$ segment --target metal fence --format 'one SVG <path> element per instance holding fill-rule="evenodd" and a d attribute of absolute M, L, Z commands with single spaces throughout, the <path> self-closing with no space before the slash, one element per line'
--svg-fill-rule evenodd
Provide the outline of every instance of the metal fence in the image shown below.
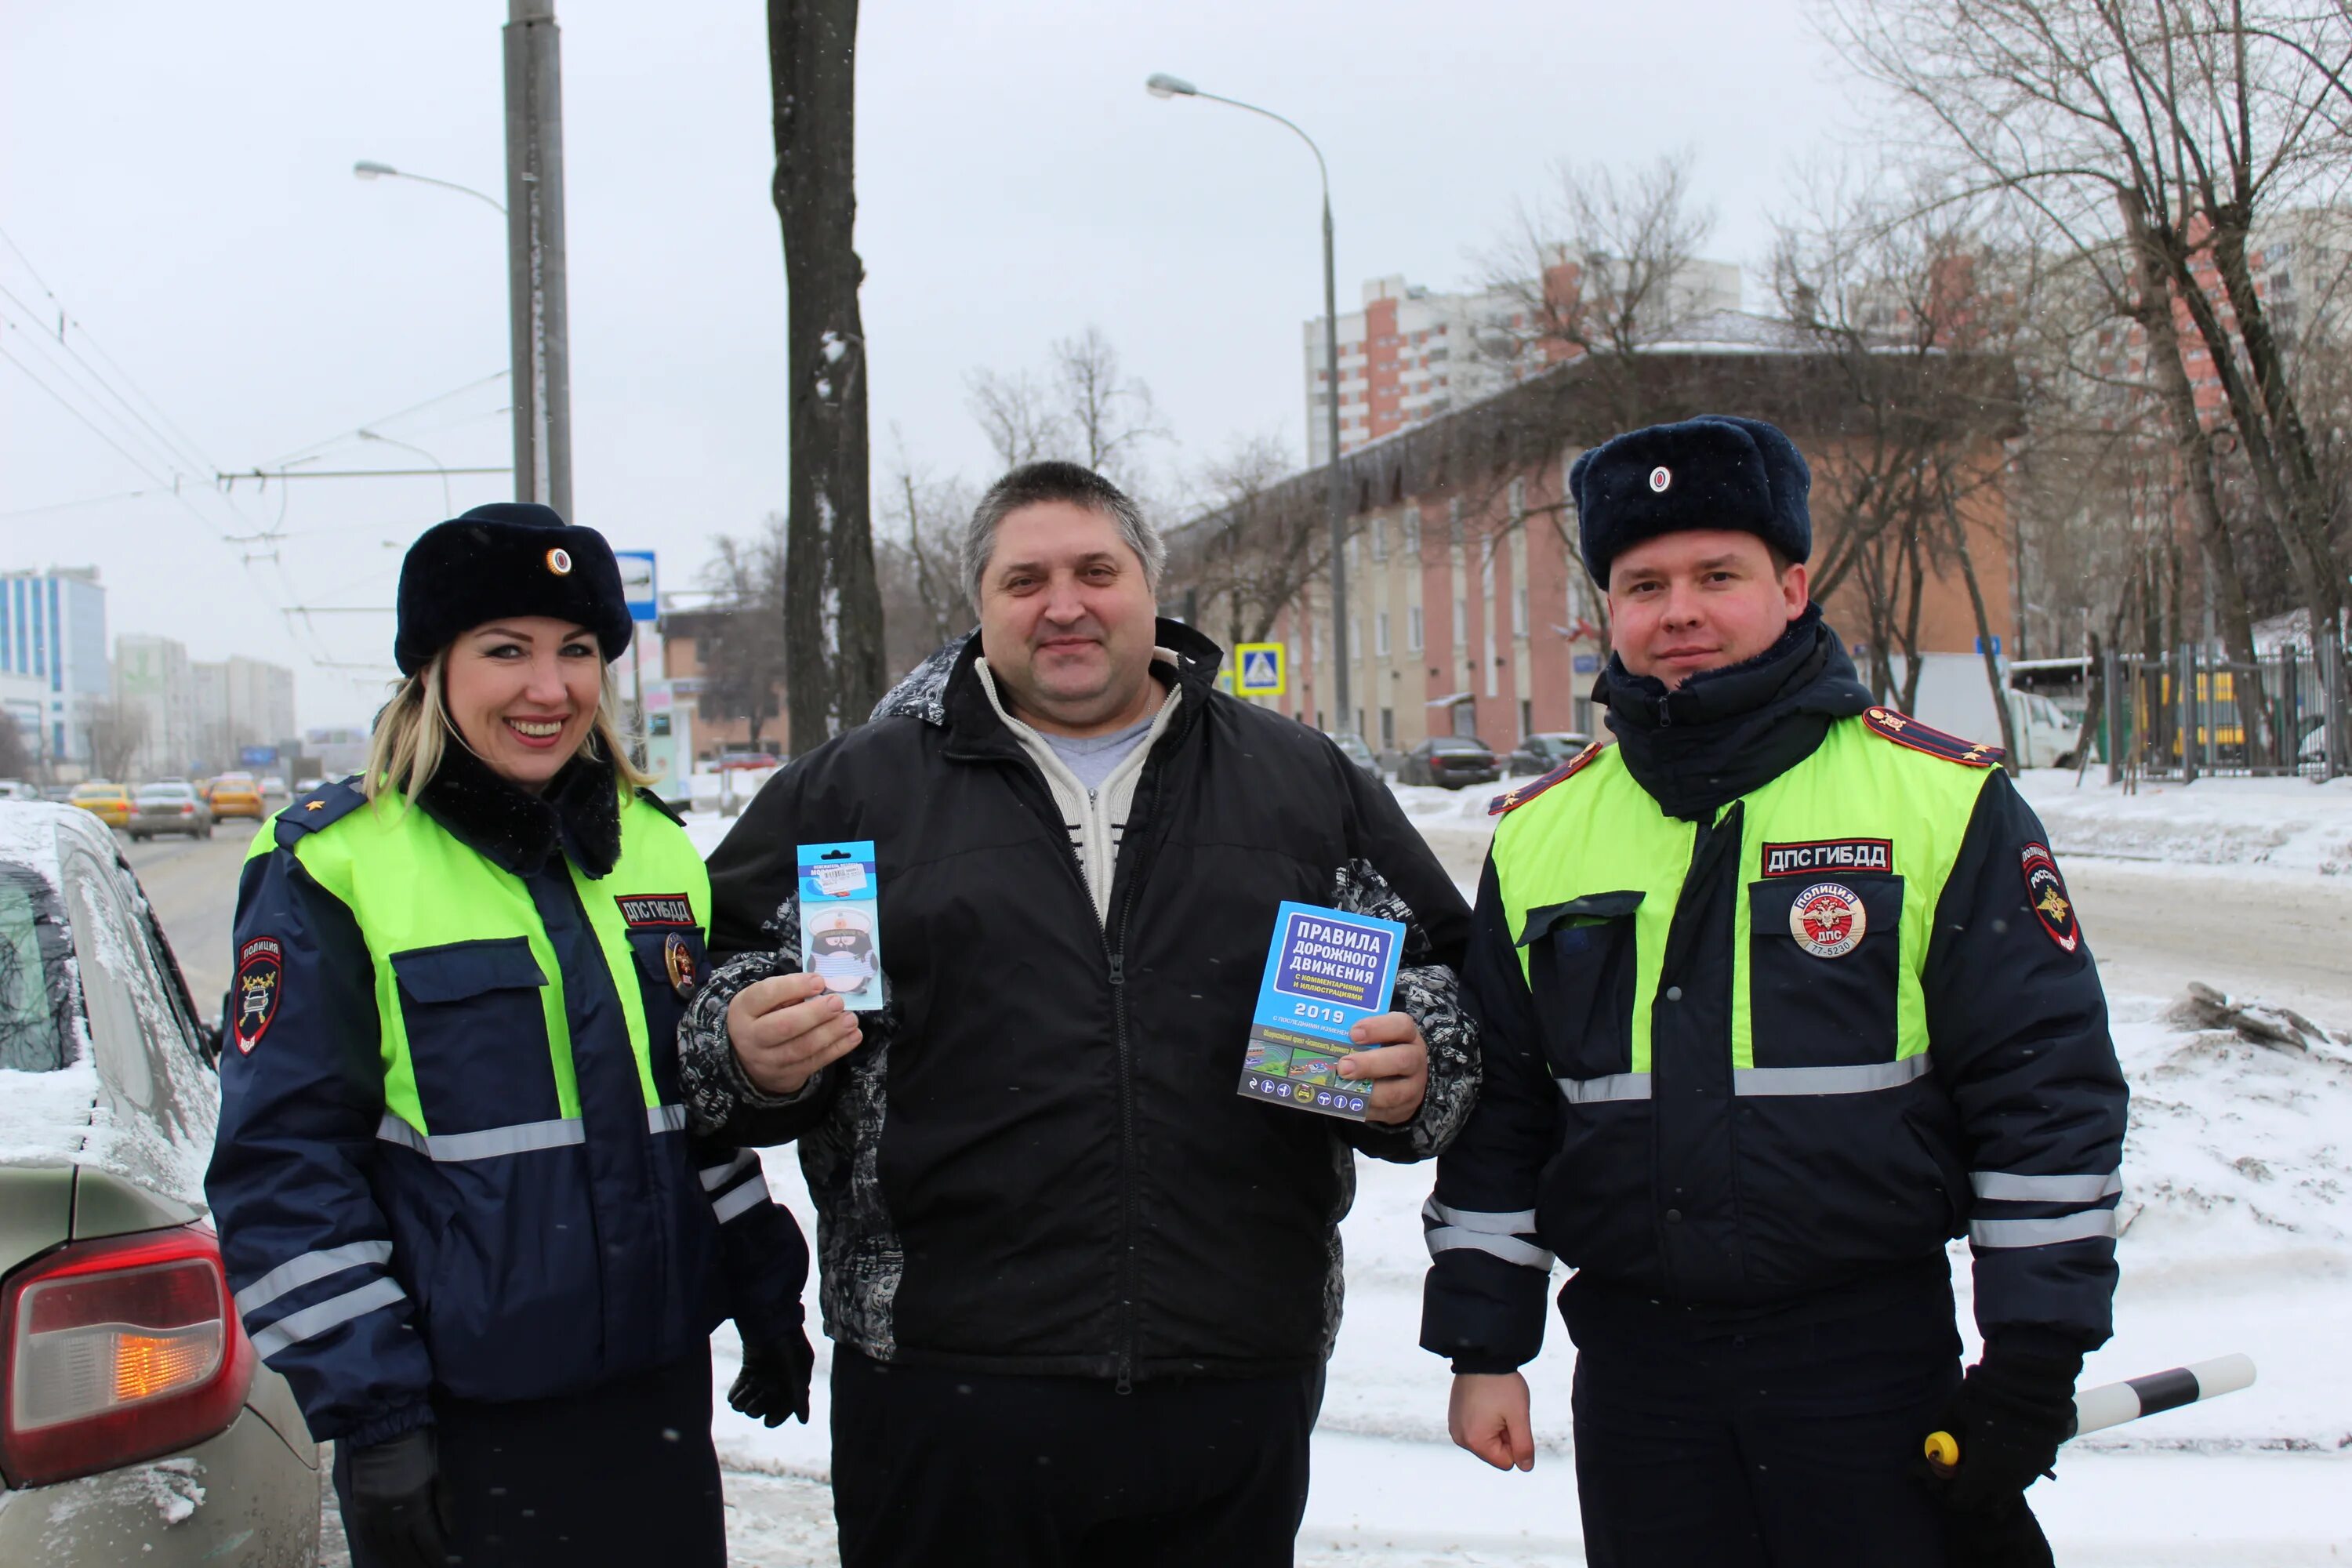
<path fill-rule="evenodd" d="M 2133 777 L 2190 782 L 2200 776 L 2306 776 L 2327 779 L 2352 773 L 2352 701 L 2347 701 L 2347 658 L 2344 647 L 2325 637 L 2312 649 L 2283 649 L 2247 665 L 2193 644 L 2166 657 L 2109 653 L 2105 659 L 2099 743 L 2111 784 Z"/>

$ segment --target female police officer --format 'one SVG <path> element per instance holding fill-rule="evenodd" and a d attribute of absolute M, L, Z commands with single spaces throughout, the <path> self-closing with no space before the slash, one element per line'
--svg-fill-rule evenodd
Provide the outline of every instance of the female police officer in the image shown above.
<path fill-rule="evenodd" d="M 689 1144 L 676 1080 L 675 1028 L 702 967 L 708 883 L 699 858 L 621 749 L 607 666 L 633 635 L 617 569 L 605 540 L 540 506 L 497 503 L 430 529 L 410 550 L 401 573 L 395 658 L 406 679 L 378 720 L 366 773 L 293 803 L 257 836 L 239 888 L 231 1048 L 224 1053 L 220 1133 L 207 1184 L 238 1309 L 258 1354 L 290 1381 L 315 1438 L 337 1441 L 335 1481 L 359 1568 L 526 1563 L 723 1563 L 723 1520 L 709 1428 L 709 1335 L 731 1309 L 748 1350 L 732 1402 L 774 1425 L 789 1410 L 805 1416 L 809 1352 L 799 1321 L 807 1250 L 748 1153 Z"/>

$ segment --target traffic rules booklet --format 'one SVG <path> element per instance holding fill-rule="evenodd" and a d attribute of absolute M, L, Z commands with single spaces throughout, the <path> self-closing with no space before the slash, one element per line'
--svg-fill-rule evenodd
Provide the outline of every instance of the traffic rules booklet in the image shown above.
<path fill-rule="evenodd" d="M 1371 1082 L 1342 1078 L 1333 1065 L 1356 1049 L 1349 1032 L 1360 1021 L 1389 1011 L 1405 931 L 1398 922 L 1285 900 L 1279 909 L 1237 1092 L 1241 1095 L 1349 1120 L 1363 1121 Z"/>
<path fill-rule="evenodd" d="M 848 1011 L 878 1010 L 883 1005 L 878 935 L 878 889 L 872 840 L 799 846 L 797 849 L 802 970 L 823 977 L 830 993 L 842 997 Z"/>

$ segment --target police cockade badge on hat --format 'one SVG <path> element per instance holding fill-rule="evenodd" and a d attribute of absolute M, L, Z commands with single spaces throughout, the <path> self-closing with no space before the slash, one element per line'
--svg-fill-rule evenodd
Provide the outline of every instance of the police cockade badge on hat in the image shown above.
<path fill-rule="evenodd" d="M 1654 493 L 1663 493 L 1670 488 L 1673 477 L 1670 469 L 1663 465 L 1653 468 L 1648 481 L 1650 489 Z"/>
<path fill-rule="evenodd" d="M 545 559 L 549 571 L 558 576 L 568 575 L 573 569 L 572 558 L 567 550 L 556 546 L 547 552 Z"/>
<path fill-rule="evenodd" d="M 1867 932 L 1867 913 L 1862 900 L 1843 884 L 1824 881 L 1808 886 L 1797 895 L 1790 913 L 1790 929 L 1800 947 L 1813 957 L 1827 959 L 1841 957 L 1853 952 Z"/>

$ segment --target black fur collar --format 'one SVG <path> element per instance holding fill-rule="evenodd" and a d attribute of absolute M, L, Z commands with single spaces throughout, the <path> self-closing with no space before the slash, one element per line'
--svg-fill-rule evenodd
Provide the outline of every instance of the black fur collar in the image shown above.
<path fill-rule="evenodd" d="M 566 765 L 541 795 L 529 794 L 495 773 L 453 734 L 448 737 L 438 770 L 418 797 L 436 820 L 458 838 L 509 872 L 525 877 L 539 874 L 559 852 L 566 853 L 593 879 L 602 879 L 616 865 L 620 850 L 619 789 L 611 763 L 582 753 Z"/>

